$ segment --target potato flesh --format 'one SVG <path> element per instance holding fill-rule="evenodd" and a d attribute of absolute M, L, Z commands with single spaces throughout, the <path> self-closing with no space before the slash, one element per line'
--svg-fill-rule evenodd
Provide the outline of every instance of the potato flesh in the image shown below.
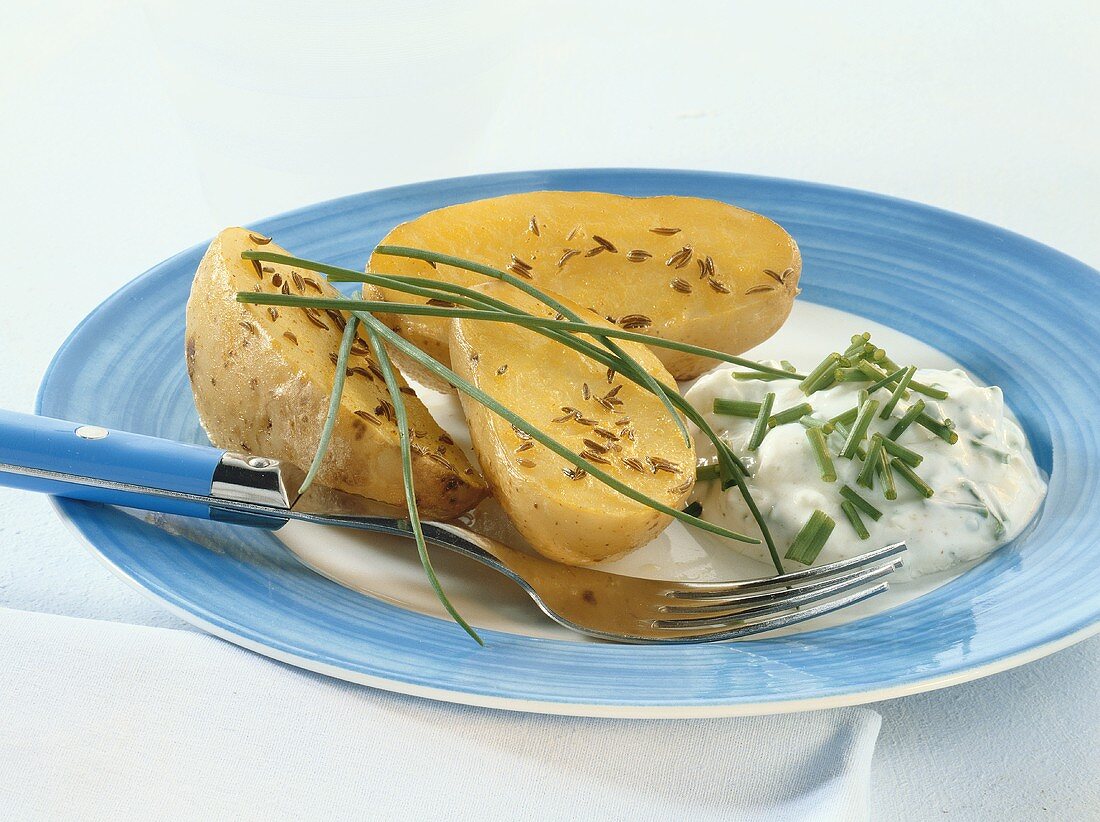
<path fill-rule="evenodd" d="M 606 367 L 535 332 L 505 323 L 453 319 L 449 341 L 453 369 L 528 422 L 632 488 L 667 505 L 681 508 L 694 484 L 694 445 L 686 442 L 672 416 L 657 397 L 618 374 L 609 380 Z M 670 523 L 671 518 L 629 498 L 592 477 L 570 478 L 574 468 L 567 460 L 518 433 L 505 420 L 468 397 L 461 395 L 474 446 L 493 492 L 524 537 L 543 555 L 571 564 L 585 564 L 617 556 L 651 540 Z M 477 287 L 489 295 L 510 302 L 531 313 L 550 317 L 556 313 L 510 286 L 497 282 Z M 674 379 L 645 346 L 629 343 L 622 346 L 656 378 L 675 387 Z M 599 317 L 577 307 L 589 322 L 607 325 Z"/>
<path fill-rule="evenodd" d="M 186 360 L 200 420 L 212 442 L 219 447 L 281 459 L 305 469 L 316 452 L 335 377 L 334 361 L 343 333 L 337 318 L 324 312 L 307 313 L 301 309 L 236 303 L 236 292 L 249 291 L 335 297 L 339 294 L 319 274 L 266 263 L 257 266 L 239 256 L 245 249 L 287 253 L 274 243 L 262 243 L 263 237 L 238 227 L 224 230 L 212 243 L 198 269 L 187 308 Z M 388 391 L 362 338 L 353 350 L 333 436 L 317 482 L 337 490 L 405 508 L 399 440 Z M 488 493 L 485 483 L 415 395 L 404 397 L 414 438 L 414 476 L 420 513 L 427 518 L 451 518 L 474 506 Z"/>
<path fill-rule="evenodd" d="M 718 201 L 672 196 L 634 198 L 602 193 L 545 191 L 519 194 L 465 203 L 431 212 L 393 229 L 382 242 L 451 254 L 523 276 L 542 289 L 557 292 L 632 330 L 737 355 L 770 337 L 785 321 L 797 291 L 802 262 L 796 243 L 780 226 L 760 215 Z M 441 279 L 470 287 L 486 280 L 482 275 L 443 265 L 434 268 L 422 261 L 374 254 L 368 266 L 372 272 Z M 444 318 L 397 316 L 386 319 L 406 337 L 444 363 L 448 362 L 448 321 Z M 677 379 L 691 379 L 714 365 L 713 360 L 654 347 L 654 352 Z M 426 299 L 386 290 L 387 300 L 422 303 Z"/>

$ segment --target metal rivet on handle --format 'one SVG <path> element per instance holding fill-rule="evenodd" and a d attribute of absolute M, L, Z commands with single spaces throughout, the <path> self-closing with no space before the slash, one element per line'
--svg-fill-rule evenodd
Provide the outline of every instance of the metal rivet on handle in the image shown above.
<path fill-rule="evenodd" d="M 84 425 L 77 428 L 74 433 L 79 437 L 88 440 L 100 440 L 105 438 L 109 435 L 109 431 L 103 427 L 91 425 Z"/>
<path fill-rule="evenodd" d="M 248 459 L 247 463 L 250 467 L 258 469 L 264 469 L 270 467 L 273 461 L 263 457 L 253 457 Z"/>

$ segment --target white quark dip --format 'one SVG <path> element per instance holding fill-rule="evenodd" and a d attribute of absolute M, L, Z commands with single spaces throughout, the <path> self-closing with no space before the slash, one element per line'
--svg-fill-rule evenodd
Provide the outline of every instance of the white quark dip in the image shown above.
<path fill-rule="evenodd" d="M 1037 512 L 1047 489 L 1022 430 L 1006 412 L 1001 389 L 976 385 L 962 370 L 917 370 L 914 380 L 946 390 L 950 396 L 942 402 L 915 394 L 899 403 L 889 421 L 875 416 L 867 436 L 879 431 L 884 437 L 913 401 L 923 399 L 932 418 L 953 420 L 959 441 L 952 445 L 914 423 L 896 441 L 925 457 L 915 471 L 936 493 L 926 500 L 896 472 L 897 500 L 885 500 L 879 480 L 871 491 L 855 483 L 863 462 L 836 457 L 842 440 L 835 432 L 828 439 L 838 480 L 823 481 L 803 425 L 797 422 L 773 427 L 755 452 L 746 449 L 754 420 L 713 413 L 714 398 L 759 402 L 767 392 L 776 392 L 773 414 L 807 401 L 812 405 L 814 418 L 830 419 L 857 405 L 859 390 L 868 384 L 848 381 L 805 397 L 795 381 L 741 381 L 733 379 L 730 367 L 721 367 L 699 379 L 685 396 L 744 461 L 752 476 L 747 482 L 782 555 L 816 508 L 831 516 L 837 525 L 814 563 L 818 565 L 861 554 L 873 548 L 904 539 L 908 545 L 905 567 L 897 574 L 904 579 L 940 571 L 983 557 L 1019 534 Z M 706 519 L 742 533 L 760 535 L 736 487 L 723 492 L 717 480 L 698 483 L 696 493 Z M 861 541 L 842 510 L 839 489 L 846 484 L 883 513 L 880 521 L 861 515 L 870 537 Z M 770 564 L 766 546 L 729 542 L 733 549 Z M 714 447 L 696 431 L 699 457 L 714 457 Z M 885 403 L 889 390 L 876 391 L 875 398 Z"/>

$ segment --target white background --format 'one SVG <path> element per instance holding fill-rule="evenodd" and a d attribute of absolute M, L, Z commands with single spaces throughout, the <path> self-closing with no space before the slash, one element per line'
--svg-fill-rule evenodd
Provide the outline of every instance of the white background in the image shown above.
<path fill-rule="evenodd" d="M 945 207 L 1016 230 L 1097 266 L 1100 262 L 1100 48 L 1100 16 L 1092 3 L 848 3 L 586 2 L 260 3 L 47 2 L 4 8 L 0 20 L 0 285 L 0 405 L 28 411 L 48 360 L 72 327 L 107 295 L 148 267 L 224 227 L 341 194 L 437 177 L 542 167 L 625 166 L 701 168 L 793 177 L 864 188 Z M 1092 692 L 1100 671 L 1100 643 L 1095 639 L 1027 668 L 952 690 L 877 706 L 884 718 L 873 785 L 881 818 L 1031 818 L 1100 816 L 1100 766 L 1094 752 L 1100 733 Z M 119 582 L 78 546 L 40 498 L 0 490 L 0 606 L 184 628 Z"/>

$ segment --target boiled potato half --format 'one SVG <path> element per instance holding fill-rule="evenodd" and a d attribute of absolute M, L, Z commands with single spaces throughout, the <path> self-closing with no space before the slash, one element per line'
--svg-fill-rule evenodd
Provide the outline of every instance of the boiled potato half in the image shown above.
<path fill-rule="evenodd" d="M 453 319 L 448 342 L 453 369 L 529 423 L 637 491 L 672 507 L 682 507 L 694 485 L 695 447 L 685 440 L 672 415 L 655 395 L 583 355 L 527 329 L 506 323 Z M 672 518 L 632 500 L 580 470 L 463 393 L 461 399 L 481 467 L 496 496 L 521 533 L 541 554 L 568 564 L 585 564 L 621 555 L 653 539 Z M 509 285 L 491 281 L 477 287 L 487 295 L 507 301 L 532 314 L 553 317 L 556 312 Z M 658 380 L 675 387 L 673 377 L 645 345 L 626 342 L 622 347 Z M 607 325 L 599 316 L 558 297 L 590 323 Z"/>
<path fill-rule="evenodd" d="M 505 270 L 544 289 L 561 294 L 624 328 L 736 355 L 770 337 L 786 320 L 797 292 L 802 260 L 796 243 L 780 226 L 761 215 L 714 200 L 675 196 L 636 198 L 604 193 L 539 191 L 468 202 L 433 211 L 393 229 L 381 243 L 450 254 Z M 456 268 L 375 253 L 368 263 L 371 272 L 441 279 L 470 287 L 486 280 L 484 276 Z M 449 322 L 445 318 L 398 316 L 385 318 L 407 338 L 442 362 L 448 363 Z M 678 380 L 692 379 L 714 365 L 714 360 L 654 347 L 654 353 Z M 387 291 L 388 300 L 424 303 L 423 298 Z"/>
<path fill-rule="evenodd" d="M 285 251 L 265 237 L 241 228 L 229 228 L 219 234 L 203 257 L 193 283 L 186 315 L 186 363 L 201 423 L 215 446 L 282 459 L 304 470 L 316 452 L 335 377 L 334 365 L 345 321 L 340 312 L 241 304 L 234 299 L 237 292 L 249 291 L 335 297 L 339 294 L 319 274 L 240 259 L 244 250 Z M 403 477 L 398 434 L 388 390 L 363 339 L 356 341 L 331 442 L 317 479 L 329 488 L 404 508 Z M 413 469 L 419 509 L 426 518 L 449 519 L 476 505 L 488 492 L 485 482 L 409 388 L 401 382 L 414 439 Z"/>

